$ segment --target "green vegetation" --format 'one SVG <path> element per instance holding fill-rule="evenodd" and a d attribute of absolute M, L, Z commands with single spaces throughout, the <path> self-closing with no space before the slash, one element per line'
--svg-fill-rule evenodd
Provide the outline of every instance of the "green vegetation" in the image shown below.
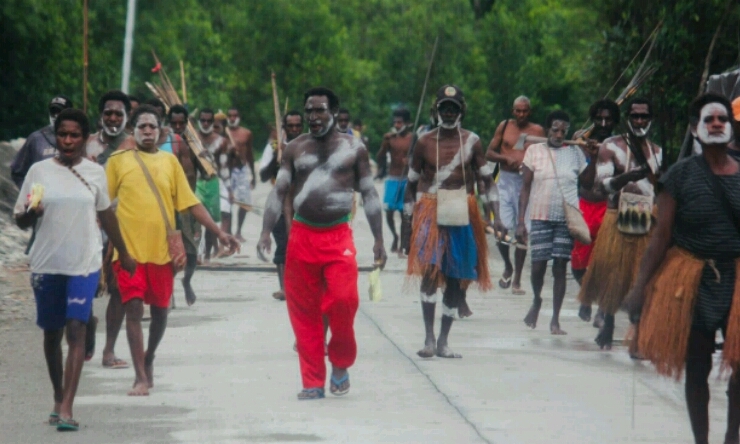
<path fill-rule="evenodd" d="M 590 103 L 606 94 L 660 20 L 665 20 L 650 61 L 661 68 L 640 92 L 655 101 L 657 140 L 675 153 L 685 132 L 687 103 L 697 94 L 709 44 L 722 17 L 726 18 L 710 61 L 710 75 L 738 65 L 740 8 L 733 0 L 590 0 L 496 0 L 488 13 L 483 6 L 476 19 L 475 4 L 490 5 L 491 1 L 303 0 L 274 0 L 270 1 L 224 0 L 216 3 L 199 0 L 169 0 L 165 2 L 138 1 L 131 92 L 149 98 L 144 82 L 153 80 L 151 49 L 157 52 L 173 82 L 179 87 L 179 60 L 185 60 L 190 107 L 226 108 L 234 103 L 242 112 L 242 122 L 255 131 L 259 147 L 267 136 L 267 127 L 273 120 L 269 71 L 276 71 L 281 100 L 289 99 L 290 108 L 300 108 L 304 89 L 321 84 L 335 89 L 346 106 L 365 122 L 373 151 L 377 150 L 381 134 L 389 129 L 391 109 L 404 104 L 415 114 L 435 36 L 441 39 L 420 121 L 426 121 L 431 100 L 438 87 L 451 81 L 461 86 L 467 97 L 469 111 L 464 124 L 489 141 L 497 122 L 508 115 L 513 99 L 523 93 L 532 99 L 535 121 L 543 121 L 546 113 L 555 108 L 565 109 L 579 128 Z M 0 6 L 0 140 L 25 135 L 46 123 L 46 103 L 56 93 L 68 94 L 80 108 L 82 100 L 82 0 L 4 0 Z M 120 87 L 126 1 L 90 1 L 88 110 L 92 118 L 97 118 L 97 98 L 106 90 Z M 637 67 L 634 63 L 610 97 L 616 97 Z"/>

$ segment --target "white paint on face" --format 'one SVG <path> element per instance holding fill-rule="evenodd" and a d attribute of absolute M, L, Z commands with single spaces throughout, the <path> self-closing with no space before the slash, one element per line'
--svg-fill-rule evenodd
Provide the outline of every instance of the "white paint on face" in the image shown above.
<path fill-rule="evenodd" d="M 459 114 L 453 123 L 446 123 L 440 119 L 440 120 L 438 124 L 441 128 L 446 129 L 454 129 L 459 127 L 460 125 L 462 115 L 460 114 Z"/>
<path fill-rule="evenodd" d="M 238 117 L 237 117 L 232 121 L 233 120 L 228 120 L 228 125 L 230 128 L 234 128 L 238 127 L 240 122 L 240 118 Z"/>
<path fill-rule="evenodd" d="M 127 114 L 125 110 L 125 106 L 122 102 L 116 101 L 110 101 L 106 103 L 105 110 L 104 108 L 103 112 L 110 111 L 117 111 L 123 113 L 122 121 L 119 127 L 110 127 L 105 124 L 105 119 L 101 119 L 102 125 L 103 130 L 105 134 L 111 137 L 116 137 L 124 131 L 127 124 Z"/>
<path fill-rule="evenodd" d="M 438 167 L 438 173 L 436 178 L 429 190 L 430 193 L 436 193 L 438 185 L 442 183 L 449 178 L 452 173 L 457 167 L 461 165 L 461 160 L 464 159 L 463 164 L 464 165 L 468 164 L 472 158 L 472 146 L 479 140 L 477 135 L 471 133 L 468 138 L 463 144 L 460 152 L 455 154 L 450 163 L 442 167 Z"/>
<path fill-rule="evenodd" d="M 412 168 L 409 169 L 408 177 L 408 181 L 411 182 L 417 182 L 420 178 L 420 173 L 416 171 Z"/>
<path fill-rule="evenodd" d="M 697 137 L 704 145 L 719 145 L 729 143 L 732 137 L 732 129 L 730 121 L 725 122 L 723 130 L 721 134 L 717 133 L 711 134 L 709 132 L 709 125 L 705 120 L 711 119 L 714 116 L 721 116 L 728 117 L 727 112 L 724 106 L 718 103 L 709 103 L 702 108 L 700 114 L 700 119 L 697 128 Z"/>
<path fill-rule="evenodd" d="M 331 115 L 329 120 L 325 127 L 324 125 L 321 130 L 317 133 L 316 134 L 312 133 L 311 133 L 314 137 L 318 138 L 322 137 L 328 133 L 334 124 L 334 117 L 335 116 Z"/>
<path fill-rule="evenodd" d="M 198 125 L 200 132 L 206 135 L 207 135 L 213 132 L 213 124 L 209 125 L 208 127 L 204 127 L 200 121 L 199 120 Z"/>
<path fill-rule="evenodd" d="M 639 138 L 643 138 L 647 136 L 649 132 L 652 122 L 653 121 L 649 122 L 645 128 L 639 128 L 635 129 L 632 125 L 632 124 L 628 119 L 628 125 L 630 130 L 635 136 Z"/>
<path fill-rule="evenodd" d="M 144 147 L 148 147 L 156 143 L 159 138 L 159 133 L 160 131 L 157 119 L 153 114 L 141 114 L 138 118 L 134 132 L 134 138 L 138 146 Z M 154 131 L 149 131 L 152 125 L 155 128 Z"/>

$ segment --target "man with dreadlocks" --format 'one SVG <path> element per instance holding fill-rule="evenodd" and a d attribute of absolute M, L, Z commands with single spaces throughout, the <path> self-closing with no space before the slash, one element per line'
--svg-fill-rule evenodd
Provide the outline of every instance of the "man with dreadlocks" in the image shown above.
<path fill-rule="evenodd" d="M 577 282 L 581 284 L 593 251 L 593 246 L 606 211 L 608 195 L 600 188 L 579 186 L 579 207 L 589 228 L 592 241 L 591 244 L 584 244 L 575 239 L 571 257 L 571 264 L 573 275 Z M 589 110 L 589 116 L 593 126 L 588 138 L 588 142 L 601 144 L 606 139 L 612 136 L 613 130 L 620 120 L 620 113 L 618 105 L 610 99 L 601 99 L 592 104 Z M 586 322 L 591 321 L 591 304 L 582 304 L 579 310 L 579 317 Z M 600 327 L 603 322 L 603 314 L 600 310 L 596 315 L 595 326 Z M 585 131 L 575 133 L 574 138 L 579 139 L 585 135 Z"/>
<path fill-rule="evenodd" d="M 436 106 L 439 118 L 439 127 L 421 136 L 415 146 L 408 175 L 408 182 L 405 193 L 404 216 L 413 219 L 407 274 L 422 278 L 420 296 L 426 333 L 425 346 L 417 354 L 422 357 L 461 358 L 459 354 L 452 352 L 448 346 L 448 336 L 456 310 L 463 305 L 469 311 L 465 302 L 467 288 L 474 280 L 482 291 L 492 288 L 487 263 L 487 246 L 485 234 L 485 223 L 479 211 L 474 193 L 474 185 L 480 181 L 484 187 L 479 193 L 487 207 L 495 215 L 495 228 L 500 230 L 502 224 L 498 216 L 498 191 L 492 179 L 492 168 L 487 164 L 480 139 L 475 133 L 461 128 L 460 123 L 465 114 L 466 106 L 463 93 L 456 85 L 444 85 L 437 93 Z M 435 340 L 434 323 L 438 287 L 444 287 L 440 337 Z"/>
<path fill-rule="evenodd" d="M 580 304 L 591 305 L 594 301 L 605 314 L 604 323 L 595 340 L 602 349 L 611 349 L 614 330 L 614 316 L 631 287 L 638 270 L 639 261 L 648 244 L 655 196 L 654 186 L 659 175 L 662 162 L 662 149 L 648 138 L 652 117 L 652 106 L 645 98 L 634 98 L 628 106 L 628 132 L 606 139 L 599 149 L 596 186 L 604 193 L 608 194 L 607 209 L 579 295 Z"/>

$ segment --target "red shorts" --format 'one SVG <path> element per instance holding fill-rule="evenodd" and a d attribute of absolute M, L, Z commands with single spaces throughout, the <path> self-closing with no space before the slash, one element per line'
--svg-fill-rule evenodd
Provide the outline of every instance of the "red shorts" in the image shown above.
<path fill-rule="evenodd" d="M 571 265 L 574 270 L 585 270 L 589 263 L 597 237 L 607 209 L 607 201 L 597 202 L 591 202 L 581 198 L 579 201 L 579 207 L 589 228 L 590 234 L 592 241 L 589 245 L 585 245 L 577 241 L 574 242 L 574 246 L 571 257 Z"/>
<path fill-rule="evenodd" d="M 169 308 L 174 285 L 174 274 L 171 264 L 160 265 L 148 263 L 138 264 L 135 272 L 133 276 L 121 267 L 120 261 L 113 262 L 113 270 L 116 276 L 122 303 L 124 304 L 133 299 L 143 299 L 145 304 L 160 308 Z"/>

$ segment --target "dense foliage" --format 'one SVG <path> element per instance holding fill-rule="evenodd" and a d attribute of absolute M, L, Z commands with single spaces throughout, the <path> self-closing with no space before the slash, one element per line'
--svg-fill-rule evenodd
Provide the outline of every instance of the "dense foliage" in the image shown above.
<path fill-rule="evenodd" d="M 532 99 L 535 120 L 542 121 L 548 111 L 559 107 L 571 113 L 576 127 L 586 120 L 587 105 L 606 94 L 661 18 L 664 22 L 650 63 L 660 64 L 660 69 L 641 92 L 655 101 L 657 139 L 671 150 L 677 149 L 685 131 L 687 105 L 697 93 L 710 41 L 721 19 L 725 19 L 710 65 L 710 73 L 722 72 L 738 64 L 739 12 L 736 2 L 725 0 L 595 0 L 400 1 L 392 0 L 274 0 L 270 1 L 224 0 L 216 3 L 199 0 L 169 0 L 165 2 L 138 2 L 131 92 L 148 98 L 144 82 L 153 79 L 151 49 L 157 52 L 174 83 L 179 84 L 179 60 L 185 60 L 190 107 L 226 108 L 233 104 L 242 110 L 242 122 L 256 131 L 258 141 L 265 140 L 272 117 L 270 70 L 276 71 L 281 99 L 288 98 L 291 108 L 300 108 L 304 89 L 320 84 L 334 88 L 354 116 L 364 119 L 373 151 L 390 124 L 391 109 L 404 104 L 415 114 L 435 36 L 440 40 L 421 117 L 425 122 L 434 92 L 444 83 L 453 82 L 463 88 L 469 102 L 465 125 L 489 140 L 497 122 L 508 115 L 513 99 L 523 93 Z M 46 122 L 46 105 L 53 94 L 66 93 L 80 106 L 82 99 L 82 0 L 4 0 L 0 6 L 0 139 L 26 135 Z M 97 98 L 108 89 L 119 88 L 127 1 L 90 0 L 89 115 L 97 118 Z M 615 97 L 637 67 L 632 64 L 611 96 Z"/>

